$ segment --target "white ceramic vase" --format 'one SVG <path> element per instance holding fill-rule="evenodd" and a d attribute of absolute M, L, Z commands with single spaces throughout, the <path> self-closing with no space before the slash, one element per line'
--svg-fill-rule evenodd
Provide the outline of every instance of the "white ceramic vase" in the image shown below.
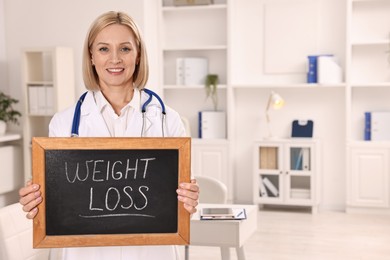
<path fill-rule="evenodd" d="M 5 122 L 1 120 L 0 121 L 0 136 L 4 135 L 6 131 L 7 126 L 6 122 Z"/>

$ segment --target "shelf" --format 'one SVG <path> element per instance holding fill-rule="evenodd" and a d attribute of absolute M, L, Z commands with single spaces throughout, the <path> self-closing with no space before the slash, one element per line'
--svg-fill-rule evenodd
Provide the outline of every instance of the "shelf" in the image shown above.
<path fill-rule="evenodd" d="M 203 11 L 210 10 L 223 9 L 227 9 L 227 5 L 225 4 L 212 4 L 208 5 L 203 5 L 185 6 L 168 6 L 162 7 L 163 12 L 177 12 L 184 11 L 182 12 L 189 11 Z"/>
<path fill-rule="evenodd" d="M 192 143 L 195 144 L 208 144 L 206 145 L 212 144 L 216 145 L 227 144 L 225 145 L 229 144 L 229 141 L 226 139 L 205 139 L 195 138 L 191 138 Z"/>
<path fill-rule="evenodd" d="M 164 47 L 163 50 L 164 52 L 183 51 L 195 51 L 220 50 L 227 50 L 227 46 L 225 45 L 198 45 L 196 46 L 178 46 Z"/>
<path fill-rule="evenodd" d="M 33 114 L 29 113 L 28 116 L 35 117 L 50 117 L 54 116 L 54 113 L 46 114 Z"/>
<path fill-rule="evenodd" d="M 32 86 L 30 85 L 47 86 L 54 85 L 54 82 L 52 81 L 30 81 L 25 83 L 27 84 L 25 85 Z"/>
<path fill-rule="evenodd" d="M 390 88 L 390 82 L 380 82 L 378 83 L 355 83 L 357 84 L 352 83 L 351 88 Z"/>
<path fill-rule="evenodd" d="M 370 3 L 375 2 L 388 2 L 388 0 L 352 0 L 352 3 L 368 3 L 372 2 Z"/>
<path fill-rule="evenodd" d="M 355 147 L 372 148 L 389 148 L 390 146 L 390 141 L 368 141 L 358 140 L 360 141 L 355 140 L 353 141 L 351 141 L 347 142 L 348 147 Z"/>
<path fill-rule="evenodd" d="M 351 42 L 352 47 L 361 47 L 369 45 L 388 45 L 390 44 L 390 40 L 388 39 L 380 39 L 376 40 L 356 40 Z M 390 50 L 390 47 L 389 48 Z"/>
<path fill-rule="evenodd" d="M 17 133 L 13 133 L 10 132 L 6 133 L 4 134 L 6 135 L 0 136 L 0 142 L 4 142 L 20 140 L 21 139 L 21 135 Z"/>
<path fill-rule="evenodd" d="M 289 84 L 291 83 L 282 84 L 268 83 L 270 84 L 262 83 L 260 84 L 252 84 L 244 85 L 246 84 L 240 85 L 233 85 L 233 88 L 238 89 L 249 89 L 256 88 L 260 89 L 271 88 L 313 88 L 311 89 L 318 88 L 324 89 L 329 88 L 345 88 L 346 84 L 345 83 L 335 84 L 325 84 L 327 85 L 321 84 L 311 84 L 303 83 Z"/>
<path fill-rule="evenodd" d="M 206 87 L 203 85 L 188 85 L 190 86 L 182 85 L 165 85 L 163 88 L 166 90 L 184 90 L 182 91 L 188 90 L 203 89 Z M 225 89 L 228 87 L 225 85 L 219 85 L 218 84 L 217 89 Z"/>

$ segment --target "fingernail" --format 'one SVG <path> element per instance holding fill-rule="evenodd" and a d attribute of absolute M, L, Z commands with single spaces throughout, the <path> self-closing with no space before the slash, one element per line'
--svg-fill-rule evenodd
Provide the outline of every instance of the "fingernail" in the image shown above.
<path fill-rule="evenodd" d="M 38 197 L 37 199 L 36 197 L 36 202 L 38 203 L 42 201 L 42 197 Z"/>
<path fill-rule="evenodd" d="M 180 183 L 180 187 L 184 188 L 185 186 L 185 184 L 184 183 Z"/>
<path fill-rule="evenodd" d="M 28 214 L 31 216 L 32 216 L 36 213 L 38 209 L 36 208 L 35 208 L 31 210 Z"/>
<path fill-rule="evenodd" d="M 38 191 L 34 193 L 35 198 L 36 197 L 39 197 L 40 196 L 40 192 Z"/>
<path fill-rule="evenodd" d="M 34 184 L 33 186 L 33 190 L 38 190 L 39 186 L 39 185 Z"/>

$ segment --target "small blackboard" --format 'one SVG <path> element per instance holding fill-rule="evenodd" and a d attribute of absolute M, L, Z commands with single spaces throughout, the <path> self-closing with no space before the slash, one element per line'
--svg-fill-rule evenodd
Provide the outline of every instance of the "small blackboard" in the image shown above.
<path fill-rule="evenodd" d="M 56 247 L 139 245 L 189 244 L 189 214 L 178 201 L 176 192 L 179 182 L 190 182 L 190 138 L 33 138 L 33 182 L 41 185 L 44 201 L 38 206 L 39 212 L 34 221 L 34 235 L 33 248 Z"/>

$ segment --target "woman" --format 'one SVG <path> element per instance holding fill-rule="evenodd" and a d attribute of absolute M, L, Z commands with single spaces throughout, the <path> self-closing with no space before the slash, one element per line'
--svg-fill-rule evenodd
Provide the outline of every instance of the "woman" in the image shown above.
<path fill-rule="evenodd" d="M 141 108 L 145 101 L 149 98 L 148 94 L 142 91 L 148 79 L 148 64 L 145 46 L 135 22 L 126 14 L 119 12 L 107 12 L 96 19 L 91 26 L 85 41 L 83 53 L 83 75 L 85 84 L 88 91 L 82 104 L 80 114 L 79 137 L 143 137 L 178 137 L 186 135 L 179 114 L 167 106 L 165 120 L 161 119 L 161 105 L 155 99 L 147 106 L 146 119 L 143 118 Z M 174 246 L 130 246 L 126 247 L 72 248 L 63 249 L 63 259 L 81 259 L 85 260 L 114 259 L 178 259 L 177 253 Z M 52 119 L 49 126 L 49 137 L 70 137 L 75 106 L 56 114 Z M 27 218 L 33 219 L 37 213 L 37 206 L 42 200 L 38 185 L 28 182 L 26 186 L 20 189 L 20 202 L 27 213 Z M 181 183 L 177 190 L 178 200 L 182 202 L 186 210 L 190 213 L 196 212 L 199 188 L 194 179 L 189 183 Z"/>

